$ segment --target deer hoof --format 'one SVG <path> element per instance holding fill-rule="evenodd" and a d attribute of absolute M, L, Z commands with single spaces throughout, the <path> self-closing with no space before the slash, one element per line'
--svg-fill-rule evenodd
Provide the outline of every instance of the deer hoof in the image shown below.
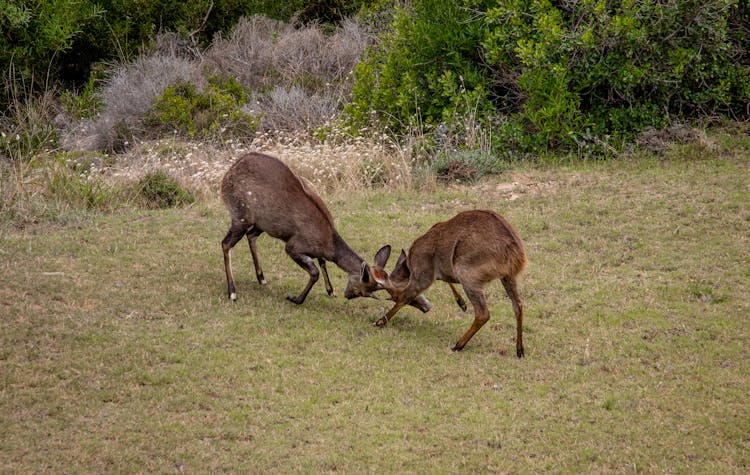
<path fill-rule="evenodd" d="M 299 305 L 303 303 L 304 301 L 304 299 L 302 299 L 298 296 L 297 296 L 290 294 L 285 298 L 290 301 L 294 303 Z"/>
<path fill-rule="evenodd" d="M 388 321 L 387 320 L 385 317 L 382 317 L 382 318 L 378 320 L 373 324 L 378 327 L 382 327 L 386 325 Z"/>
<path fill-rule="evenodd" d="M 236 293 L 232 292 L 229 296 L 229 299 L 233 302 L 235 302 L 237 300 L 237 296 Z"/>
<path fill-rule="evenodd" d="M 518 358 L 522 358 L 525 356 L 524 349 L 523 347 L 519 347 L 521 348 L 517 348 L 517 356 Z"/>
<path fill-rule="evenodd" d="M 457 300 L 457 303 L 460 308 L 463 312 L 466 312 L 467 310 L 467 306 L 464 300 L 460 299 L 462 300 Z"/>
<path fill-rule="evenodd" d="M 464 345 L 460 345 L 459 343 L 456 343 L 452 349 L 452 351 L 461 351 L 464 347 Z"/>

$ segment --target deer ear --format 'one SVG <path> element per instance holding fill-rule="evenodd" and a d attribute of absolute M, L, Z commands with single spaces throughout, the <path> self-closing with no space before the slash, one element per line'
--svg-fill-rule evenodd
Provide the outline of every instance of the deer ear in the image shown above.
<path fill-rule="evenodd" d="M 391 252 L 391 245 L 384 245 L 376 254 L 374 260 L 375 265 L 381 267 L 385 267 L 386 264 Z"/>
<path fill-rule="evenodd" d="M 362 262 L 360 280 L 365 283 L 370 283 L 371 271 L 369 266 L 366 262 Z"/>
<path fill-rule="evenodd" d="M 403 250 L 401 254 L 391 275 L 392 277 L 396 277 L 398 281 L 399 280 L 405 280 L 409 278 L 411 273 L 407 263 L 407 259 L 405 254 Z"/>
<path fill-rule="evenodd" d="M 406 261 L 407 257 L 405 251 L 402 249 L 400 254 L 395 265 L 395 267 L 399 267 L 401 265 Z"/>
<path fill-rule="evenodd" d="M 371 273 L 372 277 L 376 283 L 385 288 L 387 288 L 388 280 L 388 275 L 382 269 L 378 268 L 372 268 Z"/>

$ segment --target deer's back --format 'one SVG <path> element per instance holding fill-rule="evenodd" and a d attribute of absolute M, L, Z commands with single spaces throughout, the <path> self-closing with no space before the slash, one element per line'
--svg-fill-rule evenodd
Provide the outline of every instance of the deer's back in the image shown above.
<path fill-rule="evenodd" d="M 435 224 L 430 230 L 414 242 L 409 252 L 410 268 L 413 269 L 421 264 L 412 261 L 424 261 L 421 265 L 426 267 L 426 262 L 431 262 L 436 279 L 455 282 L 469 278 L 482 282 L 505 276 L 515 276 L 522 271 L 526 263 L 526 256 L 520 236 L 506 220 L 495 212 L 487 210 L 473 210 L 460 213 L 449 220 Z"/>
<path fill-rule="evenodd" d="M 238 159 L 224 175 L 221 185 L 222 198 L 231 216 L 233 223 L 241 221 L 257 227 L 272 236 L 286 241 L 297 235 L 304 234 L 317 245 L 328 245 L 333 232 L 333 221 L 330 213 L 320 198 L 311 190 L 281 161 L 273 157 L 259 153 L 250 153 Z"/>

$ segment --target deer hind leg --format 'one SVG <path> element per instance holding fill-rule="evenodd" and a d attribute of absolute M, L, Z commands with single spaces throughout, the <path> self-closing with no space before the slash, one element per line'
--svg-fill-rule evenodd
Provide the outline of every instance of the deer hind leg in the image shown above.
<path fill-rule="evenodd" d="M 227 287 L 229 300 L 236 301 L 236 290 L 232 272 L 231 257 L 231 250 L 242 238 L 246 232 L 246 226 L 233 223 L 232 224 L 226 235 L 222 241 L 222 247 L 224 258 L 225 270 L 227 281 Z"/>
<path fill-rule="evenodd" d="M 449 283 L 450 288 L 458 305 L 461 309 L 464 313 L 467 309 L 467 308 L 466 304 L 460 293 L 453 283 Z"/>
<path fill-rule="evenodd" d="M 474 320 L 471 326 L 455 345 L 452 349 L 454 351 L 461 351 L 467 343 L 474 335 L 490 318 L 489 310 L 488 310 L 485 297 L 480 286 L 469 286 L 462 284 L 465 291 L 474 308 Z"/>
<path fill-rule="evenodd" d="M 326 266 L 326 262 L 323 258 L 318 258 L 318 262 L 324 278 L 324 282 L 327 294 L 332 297 L 335 297 L 335 292 L 331 284 L 328 274 Z"/>
<path fill-rule="evenodd" d="M 267 282 L 264 277 L 263 271 L 258 257 L 257 250 L 257 245 L 256 241 L 259 236 L 264 232 L 256 227 L 253 227 L 246 232 L 249 245 L 253 260 L 256 276 L 258 281 L 260 285 L 265 285 Z"/>
<path fill-rule="evenodd" d="M 503 285 L 512 302 L 514 312 L 516 320 L 516 331 L 517 329 L 516 341 L 517 357 L 520 358 L 524 357 L 524 351 L 522 335 L 523 329 L 523 302 L 518 291 L 516 277 L 504 277 L 502 280 Z"/>

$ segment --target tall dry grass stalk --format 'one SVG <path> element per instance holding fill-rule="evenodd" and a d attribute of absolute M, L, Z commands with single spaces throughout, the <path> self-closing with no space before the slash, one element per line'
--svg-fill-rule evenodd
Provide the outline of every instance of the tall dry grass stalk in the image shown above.
<path fill-rule="evenodd" d="M 99 160 L 90 165 L 90 174 L 102 177 L 114 186 L 131 184 L 141 179 L 144 175 L 158 171 L 164 171 L 184 186 L 202 198 L 216 197 L 222 176 L 234 161 L 244 154 L 253 151 L 274 155 L 284 161 L 301 177 L 310 183 L 322 194 L 347 193 L 369 188 L 410 189 L 415 183 L 412 173 L 412 157 L 387 136 L 340 140 L 332 139 L 324 141 L 311 140 L 308 135 L 278 132 L 260 135 L 250 144 L 232 141 L 221 144 L 186 142 L 177 137 L 136 143 L 130 150 L 121 155 L 116 162 Z"/>

